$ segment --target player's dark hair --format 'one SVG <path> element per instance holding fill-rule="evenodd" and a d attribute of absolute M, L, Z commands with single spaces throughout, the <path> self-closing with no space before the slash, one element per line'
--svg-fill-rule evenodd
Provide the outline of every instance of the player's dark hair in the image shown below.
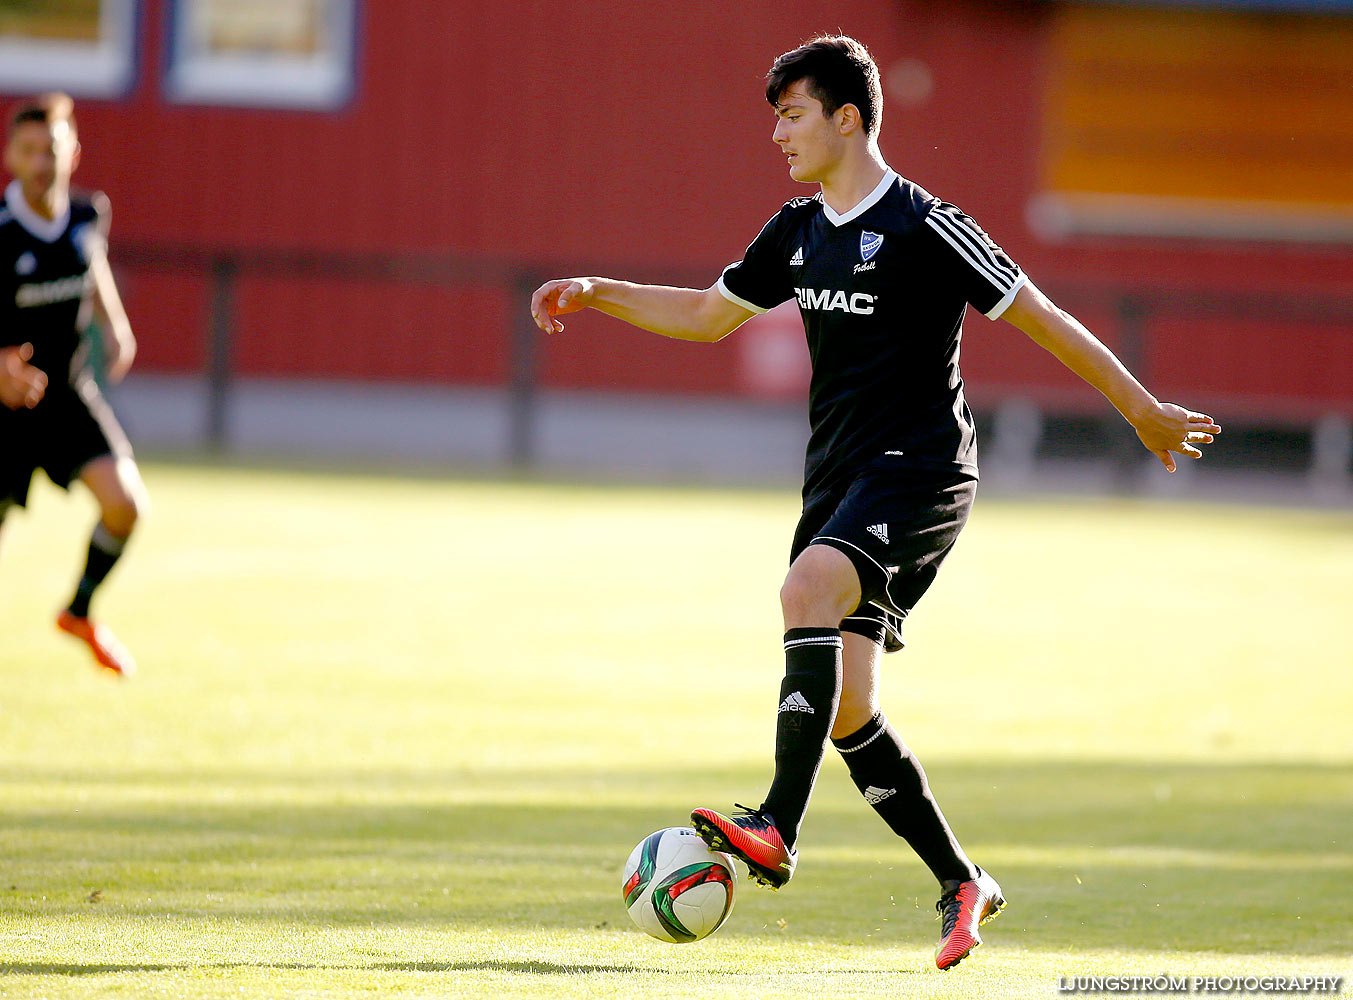
<path fill-rule="evenodd" d="M 867 48 L 853 37 L 838 35 L 819 37 L 777 57 L 767 74 L 766 97 L 772 107 L 777 106 L 785 90 L 798 81 L 804 81 L 809 95 L 822 103 L 824 115 L 829 117 L 849 103 L 858 108 L 867 136 L 876 137 L 881 122 L 883 98 L 878 68 Z"/>
<path fill-rule="evenodd" d="M 7 136 L 11 137 L 20 126 L 29 123 L 36 123 L 49 126 L 62 121 L 67 122 L 72 136 L 77 132 L 73 109 L 73 100 L 68 94 L 53 92 L 26 99 L 14 106 L 9 117 Z"/>

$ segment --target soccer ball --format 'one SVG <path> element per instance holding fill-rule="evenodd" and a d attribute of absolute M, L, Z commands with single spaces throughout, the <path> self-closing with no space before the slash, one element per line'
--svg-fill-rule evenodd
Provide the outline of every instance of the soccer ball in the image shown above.
<path fill-rule="evenodd" d="M 689 827 L 673 827 L 654 832 L 638 844 L 631 853 L 623 870 L 622 894 L 629 916 L 641 929 L 659 940 L 675 943 L 686 943 L 702 939 L 719 928 L 732 910 L 736 874 L 732 858 L 728 854 L 711 851 L 697 833 Z"/>

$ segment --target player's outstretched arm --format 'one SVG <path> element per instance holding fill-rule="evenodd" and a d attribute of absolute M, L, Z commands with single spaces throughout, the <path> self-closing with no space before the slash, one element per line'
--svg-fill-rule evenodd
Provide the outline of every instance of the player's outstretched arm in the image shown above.
<path fill-rule="evenodd" d="M 565 325 L 554 317 L 592 308 L 641 328 L 667 337 L 691 341 L 714 342 L 725 337 L 754 314 L 725 298 L 714 285 L 705 290 L 637 284 L 607 278 L 580 277 L 551 280 L 540 286 L 532 296 L 531 310 L 534 321 L 546 333 L 562 332 Z"/>
<path fill-rule="evenodd" d="M 1026 282 L 1002 316 L 1055 356 L 1067 367 L 1106 396 L 1135 429 L 1144 446 L 1159 458 L 1169 472 L 1175 472 L 1174 452 L 1196 459 L 1203 457 L 1198 445 L 1209 444 L 1222 429 L 1208 414 L 1192 411 L 1173 403 L 1162 403 L 1146 390 L 1109 349 L 1072 316 L 1059 308 L 1031 282 Z"/>
<path fill-rule="evenodd" d="M 0 404 L 11 409 L 32 408 L 40 402 L 45 392 L 48 380 L 44 372 L 27 362 L 33 357 L 33 346 L 27 343 L 22 345 L 0 348 Z"/>

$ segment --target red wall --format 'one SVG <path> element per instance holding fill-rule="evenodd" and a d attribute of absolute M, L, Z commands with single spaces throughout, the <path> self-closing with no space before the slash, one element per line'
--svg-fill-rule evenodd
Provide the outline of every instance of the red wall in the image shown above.
<path fill-rule="evenodd" d="M 788 180 L 769 139 L 773 121 L 759 90 L 769 60 L 818 30 L 844 29 L 868 41 L 885 73 L 901 58 L 921 60 L 934 74 L 933 94 L 920 105 L 886 102 L 883 149 L 892 166 L 973 214 L 1033 275 L 1114 341 L 1113 312 L 1093 286 L 1203 291 L 1353 296 L 1353 270 L 1347 250 L 1144 240 L 1039 242 L 1024 223 L 1025 205 L 1036 184 L 1043 53 L 1053 5 L 842 1 L 818 22 L 764 0 L 727 5 L 691 1 L 485 4 L 376 0 L 361 3 L 355 97 L 336 114 L 172 106 L 162 96 L 166 0 L 144 0 L 136 89 L 124 100 L 77 104 L 85 153 L 78 181 L 107 190 L 114 202 L 116 243 L 166 242 L 196 247 L 445 252 L 529 265 L 545 274 L 582 271 L 708 284 L 786 198 L 806 190 Z M 237 363 L 246 374 L 394 377 L 492 385 L 507 377 L 509 331 L 526 307 L 505 276 L 468 287 L 437 289 L 400 282 L 245 276 L 237 289 Z M 1147 369 L 1162 392 L 1201 387 L 1200 405 L 1245 396 L 1303 397 L 1346 408 L 1353 393 L 1353 331 L 1278 321 L 1180 320 L 1165 313 L 1148 323 Z M 544 379 L 556 385 L 732 393 L 747 387 L 737 336 L 714 348 L 662 342 L 590 313 L 544 344 Z M 122 267 L 121 276 L 148 370 L 189 371 L 201 363 L 208 293 L 201 273 Z M 1030 385 L 1076 392 L 1075 383 L 1008 326 L 973 317 L 963 364 L 978 403 Z"/>

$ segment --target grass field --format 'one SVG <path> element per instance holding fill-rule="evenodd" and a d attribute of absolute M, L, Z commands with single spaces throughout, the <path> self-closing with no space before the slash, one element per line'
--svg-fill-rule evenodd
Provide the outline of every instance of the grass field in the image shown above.
<path fill-rule="evenodd" d="M 742 883 L 733 916 L 715 938 L 689 946 L 661 945 L 630 926 L 619 901 L 619 865 L 644 833 L 683 822 L 692 805 L 756 801 L 767 781 L 781 659 L 776 594 L 797 506 L 791 494 L 567 487 L 150 465 L 154 511 L 97 606 L 139 656 L 142 674 L 127 685 L 99 675 L 50 621 L 74 580 L 93 513 L 88 498 L 39 489 L 32 509 L 5 524 L 0 586 L 0 997 L 676 997 L 1055 996 L 1059 976 L 1106 974 L 1337 974 L 1353 973 L 1353 622 L 1353 515 L 1120 501 L 981 501 L 965 536 L 909 627 L 909 650 L 887 660 L 883 704 L 918 755 L 967 850 L 1002 881 L 1011 904 L 977 954 L 950 975 L 932 971 L 934 881 L 861 801 L 835 757 L 826 763 L 805 828 L 799 876 L 779 895 Z"/>

